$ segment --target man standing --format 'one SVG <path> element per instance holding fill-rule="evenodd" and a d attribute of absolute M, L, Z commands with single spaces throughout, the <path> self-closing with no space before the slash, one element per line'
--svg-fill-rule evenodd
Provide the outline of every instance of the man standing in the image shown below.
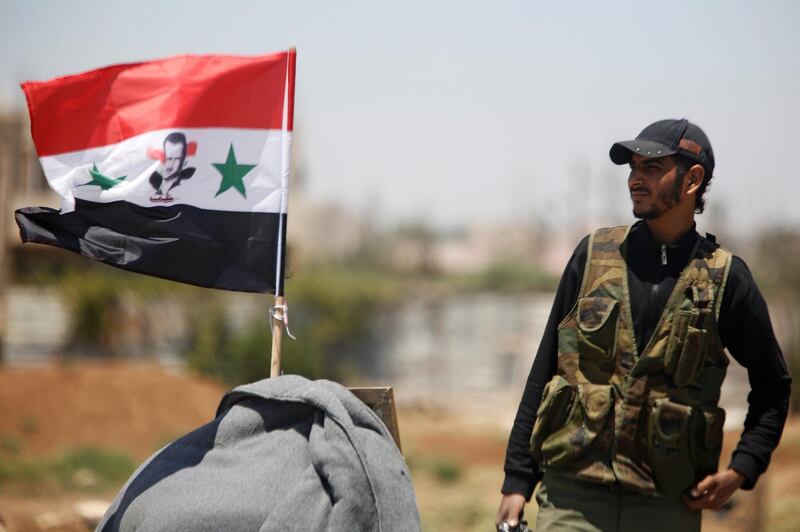
<path fill-rule="evenodd" d="M 539 481 L 537 530 L 699 531 L 701 508 L 719 510 L 737 489 L 752 489 L 780 439 L 787 412 L 791 382 L 762 297 L 743 261 L 715 243 L 713 235 L 701 236 L 695 231 L 694 214 L 704 212 L 704 197 L 714 172 L 714 155 L 707 137 L 700 128 L 684 119 L 658 121 L 645 128 L 634 140 L 615 143 L 609 153 L 614 164 L 630 164 L 628 186 L 637 223 L 630 227 L 600 229 L 579 243 L 562 276 L 544 335 L 531 370 L 508 443 L 502 499 L 496 522 L 498 529 L 514 528 L 521 520 L 524 506 Z M 748 372 L 751 388 L 743 434 L 728 466 L 718 470 L 725 412 L 717 404 L 729 360 L 725 348 Z"/>

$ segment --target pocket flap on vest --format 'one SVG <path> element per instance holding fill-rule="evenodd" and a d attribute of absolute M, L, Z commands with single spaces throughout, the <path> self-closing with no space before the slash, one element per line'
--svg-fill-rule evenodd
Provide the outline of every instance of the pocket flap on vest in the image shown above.
<path fill-rule="evenodd" d="M 605 324 L 616 309 L 618 304 L 618 300 L 607 297 L 584 297 L 578 300 L 577 319 L 577 323 L 580 328 L 587 332 L 593 332 L 598 330 Z"/>
<path fill-rule="evenodd" d="M 585 412 L 585 416 L 591 424 L 604 424 L 609 411 L 613 403 L 612 394 L 612 386 L 606 385 L 599 385 L 585 384 L 578 387 L 579 396 Z"/>

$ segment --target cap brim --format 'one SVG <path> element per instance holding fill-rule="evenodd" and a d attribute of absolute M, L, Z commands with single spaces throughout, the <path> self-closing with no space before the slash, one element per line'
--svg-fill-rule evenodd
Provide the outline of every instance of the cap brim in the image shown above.
<path fill-rule="evenodd" d="M 634 153 L 645 157 L 652 158 L 667 156 L 677 153 L 677 150 L 666 145 L 653 141 L 638 139 L 625 141 L 615 143 L 611 148 L 609 154 L 612 161 L 616 164 L 620 165 L 629 163 Z"/>

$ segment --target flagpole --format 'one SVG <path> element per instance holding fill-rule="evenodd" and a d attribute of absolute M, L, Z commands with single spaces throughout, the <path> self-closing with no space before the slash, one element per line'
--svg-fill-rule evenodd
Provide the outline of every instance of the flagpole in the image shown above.
<path fill-rule="evenodd" d="M 287 309 L 283 292 L 283 266 L 285 262 L 284 255 L 285 221 L 288 199 L 288 192 L 290 169 L 290 141 L 289 124 L 290 70 L 293 57 L 296 53 L 296 47 L 290 47 L 287 53 L 287 57 L 283 106 L 281 139 L 282 145 L 281 168 L 282 190 L 277 243 L 278 247 L 276 270 L 275 295 L 274 305 L 270 312 L 271 320 L 272 340 L 270 370 L 270 378 L 278 377 L 282 374 L 281 363 L 281 352 L 283 327 L 286 323 L 286 315 Z"/>

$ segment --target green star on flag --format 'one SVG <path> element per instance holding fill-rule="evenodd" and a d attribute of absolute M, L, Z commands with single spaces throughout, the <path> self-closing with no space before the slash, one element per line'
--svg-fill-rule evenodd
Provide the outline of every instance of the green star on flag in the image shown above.
<path fill-rule="evenodd" d="M 217 197 L 224 192 L 231 188 L 235 188 L 238 191 L 246 198 L 245 186 L 243 180 L 244 176 L 257 165 L 241 164 L 237 163 L 234 151 L 233 144 L 231 143 L 225 163 L 211 163 L 222 176 L 222 178 L 219 189 L 215 195 Z"/>
<path fill-rule="evenodd" d="M 88 172 L 93 180 L 78 186 L 88 186 L 93 185 L 98 186 L 103 190 L 108 190 L 121 183 L 128 176 L 123 176 L 119 178 L 112 178 L 101 173 L 97 168 L 96 164 L 93 164 L 93 168 Z"/>

